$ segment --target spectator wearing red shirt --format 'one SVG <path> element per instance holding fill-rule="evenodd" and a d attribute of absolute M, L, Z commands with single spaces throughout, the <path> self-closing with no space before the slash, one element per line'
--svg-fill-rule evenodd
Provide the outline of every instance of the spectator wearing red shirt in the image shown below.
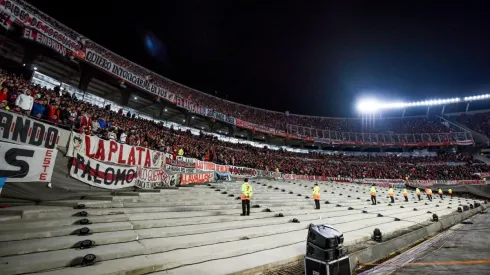
<path fill-rule="evenodd" d="M 8 89 L 9 88 L 5 87 L 0 91 L 0 102 L 2 102 L 8 99 Z"/>

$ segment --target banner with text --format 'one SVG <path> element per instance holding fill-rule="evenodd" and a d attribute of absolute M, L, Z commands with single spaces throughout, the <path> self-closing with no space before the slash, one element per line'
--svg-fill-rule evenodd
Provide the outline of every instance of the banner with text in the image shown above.
<path fill-rule="evenodd" d="M 195 169 L 197 167 L 196 163 L 199 162 L 195 159 L 189 158 L 181 156 L 178 156 L 174 159 L 172 155 L 170 154 L 166 154 L 166 164 L 173 166 L 187 168 L 191 168 Z"/>
<path fill-rule="evenodd" d="M 135 186 L 143 189 L 153 189 L 157 187 L 165 186 L 169 186 L 170 182 L 170 178 L 168 174 L 164 170 L 160 168 L 153 168 L 137 167 L 137 176 L 138 180 Z"/>
<path fill-rule="evenodd" d="M 180 183 L 181 185 L 192 184 L 200 184 L 207 183 L 214 179 L 214 172 L 210 172 L 211 173 L 186 174 L 181 174 L 181 178 Z"/>
<path fill-rule="evenodd" d="M 0 110 L 0 141 L 12 142 L 12 143 L 29 145 L 38 147 L 42 147 L 50 149 L 54 149 L 58 142 L 60 137 L 60 133 L 58 128 L 18 114 Z"/>
<path fill-rule="evenodd" d="M 59 54 L 65 57 L 67 53 L 67 49 L 61 44 L 55 40 L 44 35 L 43 34 L 33 30 L 26 28 L 23 29 L 22 38 L 23 38 L 28 40 L 37 42 L 37 43 L 49 48 L 53 50 Z"/>
<path fill-rule="evenodd" d="M 66 156 L 73 157 L 80 153 L 88 157 L 101 161 L 123 165 L 148 167 L 155 168 L 160 168 L 163 164 L 164 154 L 159 151 L 151 150 L 145 147 L 133 146 L 119 143 L 113 140 L 104 140 L 97 137 L 78 133 L 72 132 L 70 138 Z"/>
<path fill-rule="evenodd" d="M 243 167 L 229 166 L 229 170 L 234 178 L 249 178 L 256 177 L 258 176 L 258 172 L 256 169 Z"/>
<path fill-rule="evenodd" d="M 485 185 L 487 181 L 481 180 L 410 180 L 409 179 L 408 184 L 412 186 L 429 187 L 435 185 Z"/>
<path fill-rule="evenodd" d="M 80 50 L 82 46 L 80 42 L 66 35 L 41 19 L 38 14 L 34 14 L 35 11 L 32 7 L 21 1 L 12 1 L 0 0 L 0 12 L 8 12 L 14 20 L 11 21 L 16 21 L 23 26 L 33 28 L 47 37 L 56 41 L 62 45 L 69 50 L 76 53 Z"/>
<path fill-rule="evenodd" d="M 0 142 L 0 168 L 0 178 L 7 177 L 7 182 L 50 182 L 52 177 L 55 160 L 56 160 L 57 150 L 23 145 L 18 145 L 10 143 Z"/>
<path fill-rule="evenodd" d="M 9 30 L 12 24 L 15 19 L 10 13 L 4 10 L 0 10 L 0 25 L 7 30 Z"/>
<path fill-rule="evenodd" d="M 207 171 L 215 171 L 216 169 L 216 164 L 211 162 L 203 161 L 201 161 L 197 160 L 196 164 L 196 168 L 200 170 Z"/>
<path fill-rule="evenodd" d="M 176 166 L 174 166 L 166 164 L 164 169 L 167 171 L 171 172 L 188 173 L 196 173 L 197 169 L 193 168 L 188 168 Z"/>
<path fill-rule="evenodd" d="M 118 189 L 135 186 L 137 180 L 137 166 L 131 166 L 111 164 L 107 164 L 97 160 L 92 159 L 80 152 L 77 152 L 73 158 L 70 170 L 70 176 L 80 181 L 93 186 L 108 189 Z"/>

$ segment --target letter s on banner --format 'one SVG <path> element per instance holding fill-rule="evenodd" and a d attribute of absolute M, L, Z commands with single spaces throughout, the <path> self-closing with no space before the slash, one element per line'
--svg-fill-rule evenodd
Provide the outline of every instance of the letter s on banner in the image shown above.
<path fill-rule="evenodd" d="M 50 182 L 52 176 L 54 165 L 54 161 L 57 154 L 57 150 L 35 147 L 24 145 L 19 145 L 8 143 L 0 143 L 0 163 L 2 164 L 0 167 L 0 177 L 8 177 L 7 182 Z"/>

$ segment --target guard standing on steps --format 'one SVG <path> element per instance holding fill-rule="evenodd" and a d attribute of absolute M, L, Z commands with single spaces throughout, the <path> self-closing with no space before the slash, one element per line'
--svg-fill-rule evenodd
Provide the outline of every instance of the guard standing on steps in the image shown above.
<path fill-rule="evenodd" d="M 394 192 L 393 188 L 390 187 L 388 191 L 388 194 L 391 200 L 391 204 L 392 203 L 396 202 L 394 200 Z"/>
<path fill-rule="evenodd" d="M 320 189 L 317 183 L 316 185 L 316 182 L 312 193 L 314 199 L 315 205 L 315 209 L 319 210 L 320 208 Z"/>
<path fill-rule="evenodd" d="M 418 198 L 419 202 L 421 199 L 421 192 L 419 188 L 416 188 L 416 194 Z"/>
<path fill-rule="evenodd" d="M 439 187 L 438 192 L 440 196 L 441 201 L 443 198 L 443 192 L 441 188 L 440 189 Z"/>
<path fill-rule="evenodd" d="M 451 199 L 452 197 L 452 189 L 448 189 L 448 193 L 450 197 Z"/>
<path fill-rule="evenodd" d="M 373 184 L 370 189 L 370 193 L 371 197 L 372 205 L 376 205 L 377 201 L 376 203 L 376 189 L 374 184 Z"/>
<path fill-rule="evenodd" d="M 426 188 L 425 190 L 427 198 L 429 201 L 432 201 L 432 190 L 430 188 Z"/>
<path fill-rule="evenodd" d="M 242 212 L 241 216 L 245 216 L 245 215 L 249 216 L 250 214 L 250 200 L 252 196 L 253 192 L 253 188 L 252 187 L 248 182 L 248 178 L 245 178 L 244 182 L 242 185 L 242 193 L 241 197 L 242 203 Z"/>
<path fill-rule="evenodd" d="M 405 202 L 408 202 L 408 193 L 405 187 L 402 192 L 403 196 L 404 196 Z"/>

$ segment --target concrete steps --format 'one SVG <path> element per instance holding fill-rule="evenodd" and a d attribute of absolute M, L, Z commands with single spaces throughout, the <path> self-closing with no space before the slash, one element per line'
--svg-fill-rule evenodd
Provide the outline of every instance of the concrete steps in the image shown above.
<path fill-rule="evenodd" d="M 162 271 L 178 274 L 225 274 L 229 270 L 240 271 L 253 264 L 275 262 L 303 254 L 308 224 L 328 223 L 345 233 L 347 244 L 368 241 L 374 228 L 382 228 L 384 236 L 395 235 L 411 226 L 429 222 L 433 212 L 441 216 L 453 213 L 457 207 L 457 200 L 450 201 L 416 202 L 411 199 L 408 203 L 397 200 L 392 206 L 388 206 L 388 199 L 382 198 L 383 188 L 378 188 L 380 205 L 371 206 L 366 186 L 336 184 L 332 183 L 320 185 L 322 190 L 333 191 L 322 193 L 322 210 L 314 210 L 311 196 L 312 184 L 306 187 L 283 182 L 272 182 L 280 189 L 255 187 L 251 205 L 259 204 L 261 208 L 251 208 L 252 216 L 241 217 L 241 202 L 233 197 L 228 197 L 228 193 L 240 194 L 240 184 L 229 183 L 218 185 L 221 191 L 215 191 L 207 186 L 149 193 L 122 192 L 114 196 L 93 196 L 78 200 L 48 202 L 35 206 L 11 207 L 8 212 L 0 213 L 0 217 L 11 215 L 18 218 L 14 220 L 0 221 L 0 268 L 2 274 L 34 273 L 39 274 L 143 274 Z M 240 264 L 230 267 L 208 269 L 217 273 L 184 273 L 207 265 L 206 261 L 228 264 L 236 263 L 240 259 L 250 259 L 249 265 Z M 80 263 L 83 256 L 90 253 L 97 256 L 97 264 L 90 267 L 71 267 Z M 92 240 L 96 246 L 82 251 L 75 247 L 83 240 Z M 91 235 L 78 237 L 77 232 L 83 227 L 89 227 Z M 93 224 L 80 225 L 78 220 L 88 218 Z M 85 204 L 86 209 L 72 209 L 79 204 Z M 80 211 L 87 211 L 87 217 L 77 216 Z M 257 259 L 258 255 L 270 255 L 265 259 Z M 300 223 L 290 223 L 293 218 L 299 219 Z M 273 212 L 261 212 L 267 207 Z M 285 217 L 273 217 L 280 212 Z M 331 204 L 324 204 L 327 199 Z"/>

